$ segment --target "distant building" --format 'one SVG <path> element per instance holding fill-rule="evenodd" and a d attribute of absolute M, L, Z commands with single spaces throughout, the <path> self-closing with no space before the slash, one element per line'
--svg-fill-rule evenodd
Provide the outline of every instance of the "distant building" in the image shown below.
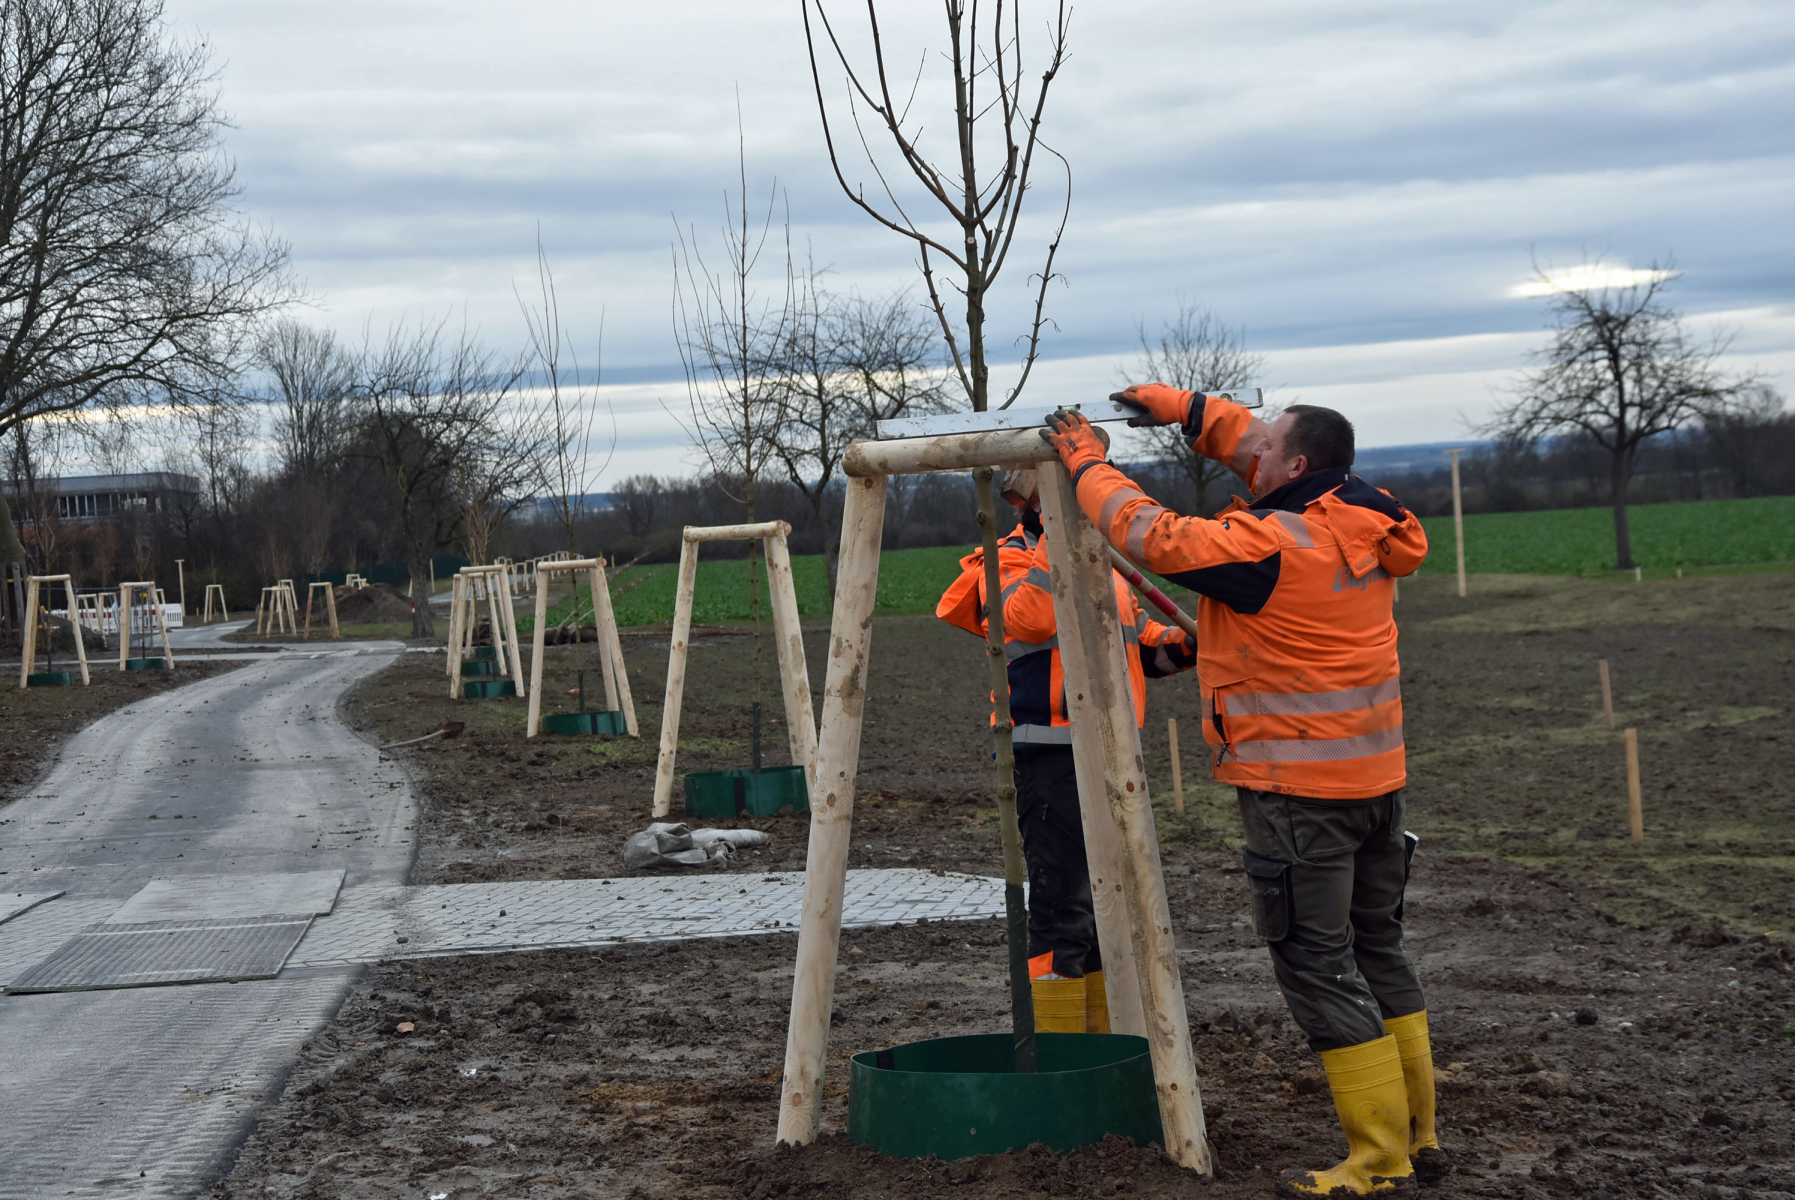
<path fill-rule="evenodd" d="M 196 501 L 200 493 L 200 481 L 194 476 L 170 472 L 67 477 L 39 481 L 38 492 L 47 499 L 54 496 L 57 519 L 72 524 L 93 524 L 113 522 L 126 512 L 153 513 L 173 511 L 185 500 L 187 504 Z M 24 515 L 15 511 L 16 518 Z"/>

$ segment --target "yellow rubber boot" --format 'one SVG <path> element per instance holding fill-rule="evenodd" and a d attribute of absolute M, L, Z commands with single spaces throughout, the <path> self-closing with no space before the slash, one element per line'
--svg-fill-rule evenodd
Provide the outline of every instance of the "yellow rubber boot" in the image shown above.
<path fill-rule="evenodd" d="M 1084 976 L 1086 1013 L 1084 1031 L 1092 1033 L 1109 1033 L 1111 1030 L 1103 970 L 1090 971 Z"/>
<path fill-rule="evenodd" d="M 1280 1186 L 1284 1194 L 1298 1197 L 1357 1196 L 1408 1189 L 1416 1181 L 1407 1153 L 1409 1118 L 1403 1068 L 1395 1035 L 1354 1046 L 1320 1053 L 1349 1150 L 1346 1159 L 1329 1170 L 1288 1172 Z"/>
<path fill-rule="evenodd" d="M 1424 1182 L 1432 1182 L 1451 1172 L 1451 1165 L 1438 1142 L 1435 1119 L 1435 1081 L 1426 1009 L 1415 1013 L 1386 1020 L 1384 1024 L 1387 1033 L 1396 1037 L 1403 1071 L 1410 1118 L 1408 1152 L 1418 1178 Z"/>
<path fill-rule="evenodd" d="M 1086 985 L 1084 979 L 1053 978 L 1031 978 L 1036 1033 L 1084 1033 L 1086 1028 Z"/>

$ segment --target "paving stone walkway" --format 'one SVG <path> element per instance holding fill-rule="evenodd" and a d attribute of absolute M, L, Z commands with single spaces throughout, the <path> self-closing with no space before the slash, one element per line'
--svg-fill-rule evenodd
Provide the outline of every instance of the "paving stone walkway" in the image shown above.
<path fill-rule="evenodd" d="M 730 937 L 798 931 L 804 873 L 728 874 L 421 886 L 381 885 L 343 888 L 330 912 L 315 919 L 286 962 L 284 970 L 344 966 L 388 960 Z M 844 901 L 844 928 L 1001 917 L 1005 909 L 1001 879 L 912 869 L 869 869 L 849 872 Z M 82 897 L 43 902 L 0 928 L 0 987 L 12 982 L 82 932 L 123 912 L 120 900 Z"/>
<path fill-rule="evenodd" d="M 802 871 L 767 874 L 720 873 L 704 875 L 344 889 L 332 914 L 317 919 L 288 961 L 288 969 L 400 959 L 715 938 L 798 931 L 804 876 Z M 849 872 L 844 900 L 843 928 L 999 917 L 1005 912 L 1001 879 L 912 869 L 870 869 Z"/>

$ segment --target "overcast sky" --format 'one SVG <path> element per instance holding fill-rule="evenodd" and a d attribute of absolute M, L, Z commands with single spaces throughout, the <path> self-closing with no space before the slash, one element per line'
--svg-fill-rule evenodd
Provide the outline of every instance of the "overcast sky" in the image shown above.
<path fill-rule="evenodd" d="M 1785 392 L 1795 366 L 1795 8 L 1785 0 L 1442 3 L 1437 0 L 1264 0 L 1248 5 L 1108 0 L 1073 11 L 1070 60 L 1048 98 L 1044 128 L 1072 166 L 1072 208 L 1049 308 L 1057 325 L 1028 391 L 1035 403 L 1100 399 L 1133 355 L 1135 323 L 1157 324 L 1184 297 L 1208 305 L 1271 357 L 1263 383 L 1349 412 L 1367 446 L 1460 438 L 1543 335 L 1544 303 L 1516 294 L 1537 261 L 1566 267 L 1596 256 L 1633 268 L 1672 258 L 1683 273 L 1671 296 L 1688 313 L 1737 332 L 1741 361 L 1776 373 Z M 726 189 L 735 189 L 739 92 L 751 193 L 764 200 L 776 180 L 788 198 L 793 230 L 840 285 L 877 293 L 917 279 L 910 248 L 851 207 L 827 171 L 797 1 L 657 4 L 360 0 L 281 4 L 170 0 L 170 19 L 212 45 L 247 212 L 291 242 L 295 268 L 319 303 L 308 316 L 354 337 L 402 318 L 463 311 L 495 347 L 518 348 L 525 336 L 511 287 L 531 281 L 537 228 L 554 264 L 571 335 L 590 348 L 605 309 L 605 368 L 630 470 L 689 471 L 680 430 L 660 404 L 684 405 L 670 318 L 674 217 L 714 245 Z M 1026 275 L 1037 268 L 1045 227 L 1035 222 L 1015 251 L 991 335 L 1003 345 L 1019 330 Z M 894 62 L 941 43 L 939 6 L 913 1 L 892 36 Z M 1045 173 L 1035 212 L 1048 216 L 1060 182 Z M 917 111 L 941 113 L 945 97 L 924 87 Z M 836 4 L 843 27 L 856 27 L 864 6 Z"/>

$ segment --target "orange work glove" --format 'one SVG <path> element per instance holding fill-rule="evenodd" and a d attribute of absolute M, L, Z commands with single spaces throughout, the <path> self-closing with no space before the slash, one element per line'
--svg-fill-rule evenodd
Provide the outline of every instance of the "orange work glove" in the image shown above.
<path fill-rule="evenodd" d="M 1147 384 L 1133 385 L 1113 395 L 1111 399 L 1140 414 L 1130 419 L 1128 424 L 1135 427 L 1172 425 L 1188 426 L 1194 393 L 1156 382 Z"/>
<path fill-rule="evenodd" d="M 1042 438 L 1054 447 L 1066 467 L 1075 477 L 1081 468 L 1090 464 L 1105 461 L 1108 447 L 1082 412 L 1061 408 L 1048 415 L 1047 422 L 1048 428 L 1041 431 Z"/>

